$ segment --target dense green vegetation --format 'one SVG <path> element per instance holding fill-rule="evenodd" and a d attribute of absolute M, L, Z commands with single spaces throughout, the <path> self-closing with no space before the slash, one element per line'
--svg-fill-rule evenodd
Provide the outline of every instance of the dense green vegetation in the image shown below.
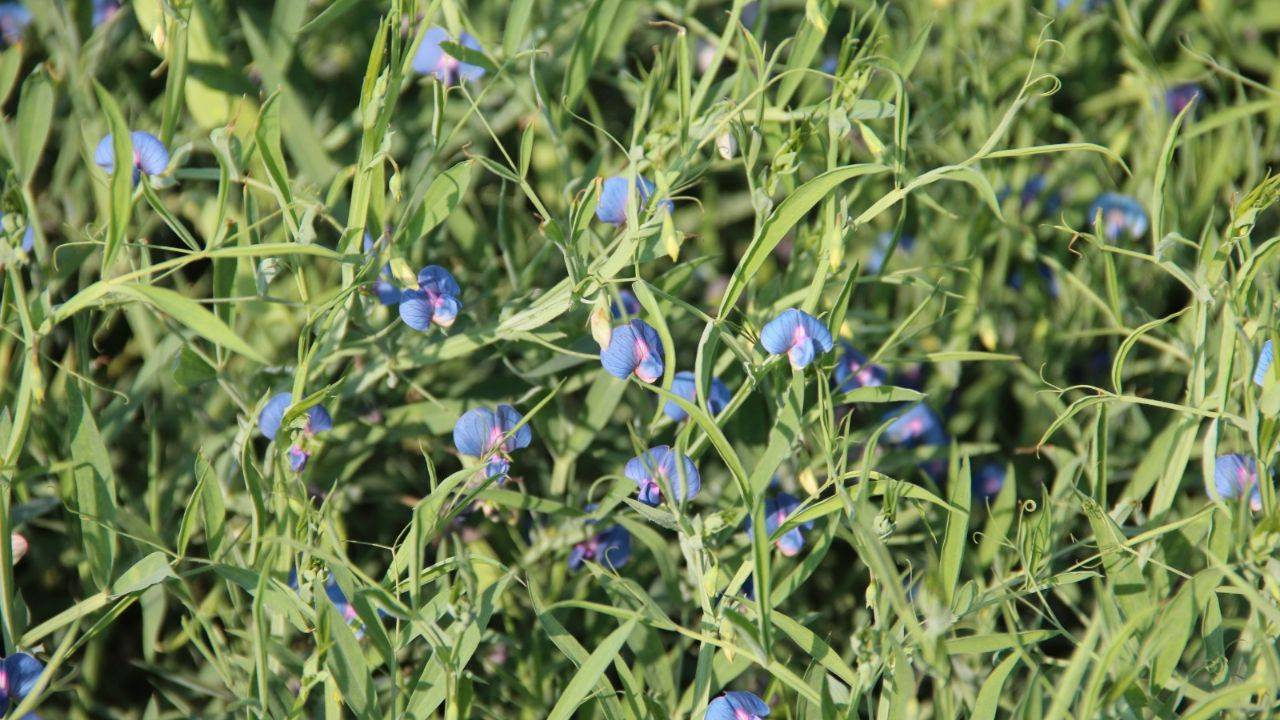
<path fill-rule="evenodd" d="M 659 718 L 713 720 L 874 718 L 1265 717 L 1280 714 L 1280 500 L 1272 480 L 1280 446 L 1280 365 L 1264 363 L 1264 343 L 1280 341 L 1280 179 L 1280 4 L 1133 0 L 275 0 L 32 0 L 1 3 L 0 449 L 0 706 L 46 718 Z"/>

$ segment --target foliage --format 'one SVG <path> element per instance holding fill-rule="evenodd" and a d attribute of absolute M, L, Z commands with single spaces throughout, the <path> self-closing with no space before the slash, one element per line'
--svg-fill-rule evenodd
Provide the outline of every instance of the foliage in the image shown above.
<path fill-rule="evenodd" d="M 0 64 L 3 263 L 0 351 L 0 597 L 4 650 L 27 673 L 9 711 L 52 718 L 345 717 L 697 718 L 769 706 L 770 718 L 1267 716 L 1279 712 L 1280 500 L 1271 481 L 1280 439 L 1280 370 L 1256 367 L 1265 340 L 1280 341 L 1276 163 L 1280 137 L 1280 17 L 1273 2 L 802 0 L 135 0 L 121 8 L 86 0 L 28 0 L 30 26 L 6 29 Z"/>

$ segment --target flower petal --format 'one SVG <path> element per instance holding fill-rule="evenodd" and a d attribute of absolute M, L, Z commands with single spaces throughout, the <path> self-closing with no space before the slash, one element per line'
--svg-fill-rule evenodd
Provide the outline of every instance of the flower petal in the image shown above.
<path fill-rule="evenodd" d="M 498 426 L 498 419 L 490 408 L 477 407 L 468 411 L 461 416 L 456 423 L 453 433 L 454 444 L 460 454 L 479 458 L 485 455 L 492 450 L 490 446 L 490 439 L 494 428 Z"/>
<path fill-rule="evenodd" d="M 739 691 L 726 692 L 724 696 L 734 710 L 744 710 L 751 718 L 762 718 L 768 716 L 770 712 L 769 706 L 762 700 L 752 693 Z"/>
<path fill-rule="evenodd" d="M 310 434 L 314 435 L 332 430 L 333 426 L 333 419 L 329 412 L 322 406 L 318 405 L 311 407 L 308 411 L 306 431 Z"/>
<path fill-rule="evenodd" d="M 0 672 L 4 673 L 9 698 L 22 698 L 30 694 L 45 668 L 41 662 L 29 654 L 22 652 L 18 652 L 4 658 L 0 666 Z"/>
<path fill-rule="evenodd" d="M 452 327 L 461 309 L 461 304 L 454 295 L 439 295 L 435 300 L 433 304 L 433 310 L 432 321 L 438 325 L 445 328 Z"/>
<path fill-rule="evenodd" d="M 1264 344 L 1259 354 L 1255 371 L 1253 378 L 1253 382 L 1261 387 L 1264 384 L 1267 373 L 1274 361 L 1274 346 L 1272 340 L 1267 340 Z"/>
<path fill-rule="evenodd" d="M 167 168 L 170 161 L 170 156 L 168 151 L 160 140 L 153 135 L 143 131 L 133 131 L 131 135 L 135 164 L 144 174 L 155 175 L 163 173 Z"/>
<path fill-rule="evenodd" d="M 500 404 L 497 409 L 497 416 L 504 435 L 511 435 L 504 444 L 504 451 L 511 452 L 527 447 L 532 442 L 532 430 L 527 422 L 512 433 L 513 429 L 522 422 L 523 417 L 515 408 L 508 404 Z"/>
<path fill-rule="evenodd" d="M 479 66 L 460 61 L 459 62 L 457 73 L 460 78 L 464 81 L 475 81 L 481 78 L 485 73 L 485 69 Z M 475 37 L 468 33 L 463 32 L 460 37 L 460 45 L 472 50 L 483 52 L 483 47 Z"/>
<path fill-rule="evenodd" d="M 446 56 L 440 44 L 450 39 L 447 31 L 440 27 L 431 27 L 425 33 L 412 62 L 411 66 L 414 71 L 423 74 L 434 74 L 439 79 L 444 80 L 442 73 L 441 62 Z"/>
<path fill-rule="evenodd" d="M 695 403 L 696 382 L 694 373 L 689 371 L 680 371 L 674 376 L 670 391 L 674 394 L 692 403 Z M 663 406 L 664 413 L 675 422 L 683 421 L 689 416 L 682 407 L 672 400 L 666 400 Z"/>
<path fill-rule="evenodd" d="M 628 184 L 626 178 L 621 176 L 613 176 L 603 181 L 597 203 L 596 216 L 601 221 L 618 227 L 626 223 L 626 206 L 628 191 Z"/>
<path fill-rule="evenodd" d="M 598 542 L 597 559 L 601 564 L 616 570 L 624 566 L 629 560 L 631 553 L 631 535 L 623 526 L 615 525 L 598 535 Z"/>
<path fill-rule="evenodd" d="M 288 391 L 272 396 L 260 412 L 258 419 L 259 430 L 269 439 L 274 439 L 279 431 L 285 412 L 292 403 L 292 395 Z"/>
<path fill-rule="evenodd" d="M 461 296 L 461 288 L 449 271 L 439 265 L 428 265 L 420 270 L 417 277 L 420 289 L 426 292 L 440 295 Z"/>
<path fill-rule="evenodd" d="M 401 293 L 401 301 L 399 305 L 399 313 L 401 318 L 409 328 L 423 332 L 427 331 L 430 327 L 434 312 L 434 308 L 424 292 L 413 290 L 406 290 Z"/>
<path fill-rule="evenodd" d="M 635 330 L 628 324 L 615 329 L 612 334 L 608 345 L 600 352 L 601 362 L 605 370 L 619 379 L 627 379 L 637 366 L 635 347 L 637 342 Z"/>

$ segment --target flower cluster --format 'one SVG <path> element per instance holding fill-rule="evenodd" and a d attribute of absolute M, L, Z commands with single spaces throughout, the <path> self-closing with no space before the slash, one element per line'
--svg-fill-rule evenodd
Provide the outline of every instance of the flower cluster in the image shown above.
<path fill-rule="evenodd" d="M 290 466 L 294 472 L 303 472 L 312 453 L 308 447 L 313 437 L 333 429 L 333 418 L 323 406 L 314 405 L 306 411 L 301 440 L 289 446 L 288 455 Z M 271 397 L 259 413 L 258 423 L 261 433 L 270 440 L 274 440 L 280 429 L 287 410 L 293 403 L 292 392 L 282 392 Z"/>

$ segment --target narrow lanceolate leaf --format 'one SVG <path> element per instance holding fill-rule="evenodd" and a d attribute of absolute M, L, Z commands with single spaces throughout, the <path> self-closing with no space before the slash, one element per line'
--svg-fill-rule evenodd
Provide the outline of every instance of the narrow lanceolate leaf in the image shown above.
<path fill-rule="evenodd" d="M 567 720 L 573 716 L 575 711 L 598 681 L 606 669 L 613 661 L 614 657 L 635 629 L 637 621 L 633 619 L 623 624 L 603 640 L 579 668 L 561 694 L 558 701 L 548 716 L 548 720 Z"/>
<path fill-rule="evenodd" d="M 131 299 L 147 303 L 211 342 L 231 350 L 259 363 L 266 364 L 270 362 L 263 354 L 254 348 L 214 314 L 189 298 L 166 288 L 140 284 L 124 284 L 110 287 L 112 293 Z"/>
<path fill-rule="evenodd" d="M 167 579 L 177 577 L 173 571 L 165 554 L 157 551 L 142 558 L 117 578 L 111 585 L 110 591 L 112 595 L 118 596 L 139 593 Z"/>
<path fill-rule="evenodd" d="M 805 183 L 781 201 L 762 226 L 760 232 L 748 245 L 730 279 L 721 301 L 717 315 L 723 318 L 728 310 L 733 307 L 749 283 L 784 237 L 814 207 L 829 193 L 833 191 L 842 183 L 855 177 L 878 174 L 890 170 L 887 166 L 875 164 L 862 164 L 842 167 L 823 173 Z"/>
<path fill-rule="evenodd" d="M 961 571 L 968 534 L 971 498 L 971 470 L 969 458 L 965 457 L 961 462 L 960 470 L 950 484 L 949 500 L 954 509 L 949 512 L 941 551 L 940 564 L 943 593 L 948 603 L 953 600 Z"/>
<path fill-rule="evenodd" d="M 95 83 L 95 89 L 100 106 L 106 117 L 107 129 L 112 138 L 115 162 L 114 170 L 109 176 L 109 212 L 107 237 L 102 259 L 103 276 L 107 274 L 126 239 L 132 208 L 133 174 L 130 159 L 133 155 L 129 129 L 114 98 L 105 88 Z M 90 148 L 88 155 L 92 156 L 94 148 Z"/>
<path fill-rule="evenodd" d="M 24 81 L 17 110 L 17 144 L 14 162 L 22 181 L 28 185 L 32 182 L 50 133 L 54 100 L 54 94 L 48 74 L 41 69 L 35 72 Z"/>
<path fill-rule="evenodd" d="M 117 540 L 114 526 L 117 498 L 116 480 L 109 456 L 88 402 L 81 394 L 75 382 L 68 382 L 66 386 L 68 407 L 67 430 L 70 435 L 69 447 L 71 460 L 74 464 L 71 474 L 75 509 L 79 516 L 80 531 L 91 574 L 99 587 L 107 587 L 117 551 Z"/>
<path fill-rule="evenodd" d="M 1093 499 L 1081 496 L 1084 511 L 1094 532 L 1098 549 L 1111 589 L 1109 601 L 1114 601 L 1128 618 L 1141 613 L 1150 601 L 1146 591 L 1146 583 L 1135 551 L 1124 544 L 1124 538 L 1119 528 Z"/>

